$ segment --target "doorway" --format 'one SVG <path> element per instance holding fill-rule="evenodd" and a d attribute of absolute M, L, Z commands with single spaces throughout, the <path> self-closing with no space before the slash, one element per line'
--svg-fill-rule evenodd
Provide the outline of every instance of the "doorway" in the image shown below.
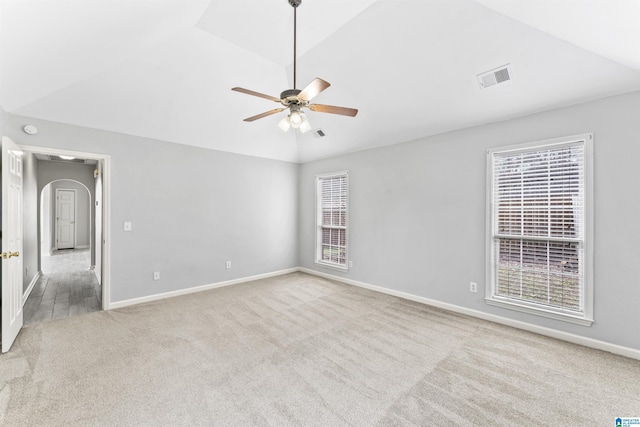
<path fill-rule="evenodd" d="M 91 261 L 92 195 L 89 189 L 83 183 L 73 180 L 60 179 L 49 183 L 40 191 L 40 246 L 41 274 L 29 295 L 24 306 L 24 322 L 25 326 L 46 321 L 70 317 L 101 310 L 102 306 L 102 290 Z"/>
<path fill-rule="evenodd" d="M 24 306 L 42 276 L 40 229 L 40 202 L 39 197 L 42 186 L 56 179 L 50 179 L 44 184 L 40 168 L 30 168 L 28 173 L 24 174 L 24 188 L 20 185 L 20 199 L 24 201 L 25 210 L 16 208 L 12 210 L 13 214 L 2 214 L 3 220 L 17 215 L 25 221 L 24 248 L 12 249 L 17 254 L 11 256 L 20 261 L 25 260 L 25 266 L 17 269 L 18 286 L 9 287 L 3 279 L 1 307 L 3 321 L 0 325 L 2 339 L 2 353 L 9 351 L 23 324 Z M 101 285 L 96 295 L 98 309 L 108 310 L 110 306 L 110 183 L 111 160 L 109 155 L 81 152 L 34 146 L 18 146 L 3 135 L 2 140 L 3 162 L 9 158 L 3 152 L 12 150 L 19 153 L 19 157 L 27 163 L 31 164 L 37 156 L 49 156 L 48 160 L 57 160 L 92 159 L 96 162 L 92 181 L 95 186 L 95 196 L 92 201 L 91 210 L 94 214 L 92 224 L 91 235 L 93 240 L 88 251 L 95 266 L 91 276 Z M 7 322 L 7 314 L 15 311 L 16 315 L 12 322 Z M 8 298 L 8 290 L 14 291 L 15 298 Z M 3 184 L 3 199 L 8 199 L 8 195 Z M 4 248 L 7 238 L 6 232 L 3 242 L 3 252 L 8 252 Z M 11 229 L 22 230 L 23 227 L 11 227 Z M 3 167 L 3 172 L 8 171 L 9 167 Z M 3 274 L 10 269 L 4 269 Z M 24 271 L 24 278 L 20 272 Z M 20 207 L 24 204 L 18 203 Z"/>
<path fill-rule="evenodd" d="M 26 147 L 38 160 L 38 231 L 37 242 L 39 277 L 25 293 L 24 298 L 25 325 L 79 315 L 109 308 L 109 240 L 107 236 L 108 227 L 109 171 L 109 156 L 31 147 Z"/>
<path fill-rule="evenodd" d="M 55 230 L 56 250 L 73 249 L 76 247 L 76 189 L 66 189 L 56 188 L 55 193 Z"/>

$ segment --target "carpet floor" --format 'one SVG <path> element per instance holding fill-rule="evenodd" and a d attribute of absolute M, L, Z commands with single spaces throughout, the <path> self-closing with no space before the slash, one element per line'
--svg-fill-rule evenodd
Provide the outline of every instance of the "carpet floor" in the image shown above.
<path fill-rule="evenodd" d="M 560 341 L 302 273 L 281 276 L 114 310 L 93 313 L 24 327 L 10 352 L 0 356 L 0 424 L 6 426 L 155 426 L 160 425 L 285 426 L 615 426 L 615 417 L 640 417 L 640 361 Z"/>

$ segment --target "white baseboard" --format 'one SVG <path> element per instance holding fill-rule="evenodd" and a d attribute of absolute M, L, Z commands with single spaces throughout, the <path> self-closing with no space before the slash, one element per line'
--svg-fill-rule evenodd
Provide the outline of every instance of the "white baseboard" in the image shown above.
<path fill-rule="evenodd" d="M 75 246 L 74 249 L 86 249 L 90 248 L 90 245 L 77 245 L 79 246 Z"/>
<path fill-rule="evenodd" d="M 124 307 L 207 290 L 224 287 L 291 273 L 298 271 L 355 286 L 390 295 L 485 320 L 569 342 L 635 359 L 640 361 L 640 350 L 622 346 L 553 329 L 503 317 L 415 295 L 341 277 L 305 268 L 293 268 L 205 285 L 158 294 L 110 303 L 107 309 L 115 309 Z M 30 285 L 29 292 L 34 287 L 38 275 Z"/>
<path fill-rule="evenodd" d="M 27 289 L 23 294 L 22 301 L 22 303 L 23 307 L 25 305 L 27 300 L 35 285 L 42 274 L 42 272 L 38 271 L 30 283 Z"/>
<path fill-rule="evenodd" d="M 640 360 L 640 350 L 635 349 L 614 344 L 548 328 L 483 312 L 406 293 L 337 276 L 305 268 L 299 268 L 298 271 L 359 287 L 436 307 L 477 318 L 547 336 L 561 340 L 612 353 L 635 359 Z"/>
<path fill-rule="evenodd" d="M 241 278 L 210 284 L 184 289 L 157 294 L 110 303 L 107 309 L 115 309 L 124 307 L 163 299 L 197 292 L 244 283 L 261 279 L 283 275 L 299 271 L 299 268 L 290 268 L 292 269 L 287 269 L 263 274 Z"/>

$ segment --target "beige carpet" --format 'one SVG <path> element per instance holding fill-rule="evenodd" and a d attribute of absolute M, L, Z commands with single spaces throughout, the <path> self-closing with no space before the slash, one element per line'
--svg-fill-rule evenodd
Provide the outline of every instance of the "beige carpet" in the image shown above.
<path fill-rule="evenodd" d="M 283 276 L 121 309 L 25 327 L 10 353 L 0 356 L 0 424 L 7 426 L 48 425 L 61 426 L 78 425 L 369 426 L 614 426 L 616 416 L 640 416 L 640 362 L 433 308 L 428 306 L 299 273 Z"/>

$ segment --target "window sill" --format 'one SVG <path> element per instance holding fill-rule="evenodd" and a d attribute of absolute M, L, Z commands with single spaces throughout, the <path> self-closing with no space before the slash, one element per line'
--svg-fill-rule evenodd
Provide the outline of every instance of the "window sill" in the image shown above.
<path fill-rule="evenodd" d="M 342 271 L 348 271 L 348 267 L 345 265 L 338 264 L 325 262 L 317 260 L 316 259 L 315 264 L 320 266 L 329 268 Z"/>
<path fill-rule="evenodd" d="M 558 312 L 550 310 L 546 310 L 543 308 L 512 302 L 500 299 L 485 298 L 486 304 L 520 312 L 534 315 L 584 326 L 591 326 L 594 320 L 590 318 L 571 314 Z"/>

